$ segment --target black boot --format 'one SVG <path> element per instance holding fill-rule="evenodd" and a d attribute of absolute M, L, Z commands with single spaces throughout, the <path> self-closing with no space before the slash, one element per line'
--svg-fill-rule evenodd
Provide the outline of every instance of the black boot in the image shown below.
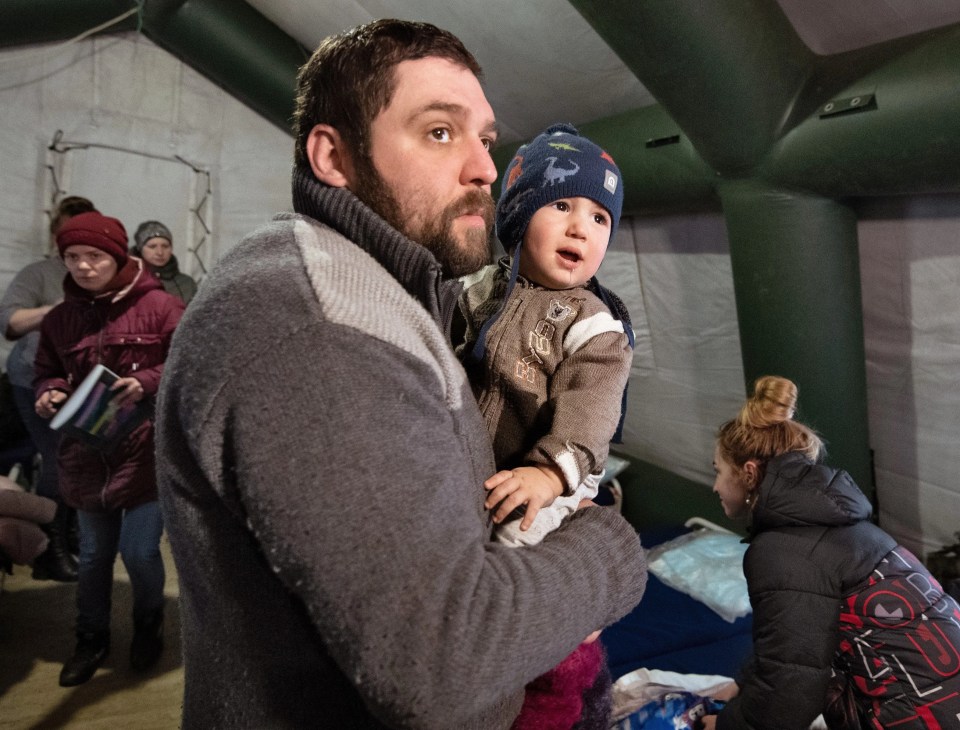
<path fill-rule="evenodd" d="M 134 634 L 130 649 L 130 664 L 133 669 L 140 671 L 148 669 L 155 665 L 159 659 L 164 646 L 163 633 L 163 610 L 161 609 L 143 618 L 134 620 Z"/>
<path fill-rule="evenodd" d="M 56 514 L 52 522 L 41 526 L 49 538 L 49 543 L 46 551 L 36 558 L 33 563 L 32 578 L 39 580 L 52 580 L 62 582 L 76 582 L 78 578 L 78 565 L 77 558 L 68 550 L 67 537 L 71 513 L 76 512 L 62 503 L 58 503 Z"/>
<path fill-rule="evenodd" d="M 61 671 L 59 681 L 60 686 L 67 687 L 79 685 L 88 681 L 109 654 L 110 644 L 109 632 L 90 632 L 86 633 L 78 633 L 78 640 L 74 654 L 66 662 Z"/>

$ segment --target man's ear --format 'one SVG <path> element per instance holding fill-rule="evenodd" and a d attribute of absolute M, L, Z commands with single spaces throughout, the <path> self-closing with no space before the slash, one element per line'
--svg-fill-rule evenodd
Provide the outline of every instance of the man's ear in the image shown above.
<path fill-rule="evenodd" d="M 352 167 L 345 143 L 339 133 L 334 127 L 324 124 L 317 124 L 310 132 L 306 141 L 306 149 L 311 168 L 314 174 L 319 181 L 333 187 L 347 187 L 352 177 Z"/>

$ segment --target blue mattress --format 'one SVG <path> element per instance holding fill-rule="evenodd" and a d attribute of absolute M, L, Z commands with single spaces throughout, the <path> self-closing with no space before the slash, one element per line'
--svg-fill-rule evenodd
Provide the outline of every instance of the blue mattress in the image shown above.
<path fill-rule="evenodd" d="M 668 586 L 650 573 L 644 596 L 636 608 L 618 622 L 603 631 L 601 638 L 607 652 L 611 673 L 615 679 L 641 667 L 684 673 L 713 674 L 735 677 L 752 652 L 752 613 L 730 623 L 699 601 Z M 648 548 L 685 532 L 686 528 L 643 536 L 643 544 Z"/>

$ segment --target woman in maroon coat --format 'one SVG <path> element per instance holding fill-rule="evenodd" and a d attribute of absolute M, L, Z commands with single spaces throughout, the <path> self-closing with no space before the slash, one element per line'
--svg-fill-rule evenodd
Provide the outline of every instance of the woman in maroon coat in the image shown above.
<path fill-rule="evenodd" d="M 101 363 L 121 377 L 113 385 L 117 406 L 142 402 L 149 408 L 156 393 L 173 332 L 185 307 L 180 300 L 167 294 L 139 259 L 127 255 L 127 235 L 120 221 L 92 211 L 72 218 L 57 233 L 57 245 L 69 273 L 64 282 L 65 299 L 44 318 L 36 361 L 36 411 L 41 416 L 50 419 L 94 366 Z M 158 547 L 163 527 L 157 498 L 152 417 L 137 425 L 111 452 L 100 451 L 68 435 L 61 440 L 58 461 L 63 499 L 78 510 L 80 530 L 77 637 L 76 651 L 63 667 L 59 684 L 70 687 L 89 680 L 110 651 L 110 618 L 113 566 L 118 550 L 130 576 L 134 599 L 133 614 L 135 631 L 130 653 L 131 666 L 139 670 L 154 665 L 162 650 L 164 568 Z"/>

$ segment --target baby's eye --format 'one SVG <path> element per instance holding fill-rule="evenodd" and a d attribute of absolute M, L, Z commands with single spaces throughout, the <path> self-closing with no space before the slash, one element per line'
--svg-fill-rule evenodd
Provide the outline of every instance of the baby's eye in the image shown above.
<path fill-rule="evenodd" d="M 553 207 L 562 212 L 567 212 L 570 210 L 570 206 L 568 202 L 564 200 L 558 200 L 553 203 Z"/>
<path fill-rule="evenodd" d="M 605 214 L 599 213 L 594 213 L 594 219 L 597 224 L 606 226 L 609 225 L 609 218 Z"/>
<path fill-rule="evenodd" d="M 449 129 L 443 128 L 438 128 L 431 130 L 431 137 L 439 142 L 445 143 L 450 141 L 450 133 Z"/>

